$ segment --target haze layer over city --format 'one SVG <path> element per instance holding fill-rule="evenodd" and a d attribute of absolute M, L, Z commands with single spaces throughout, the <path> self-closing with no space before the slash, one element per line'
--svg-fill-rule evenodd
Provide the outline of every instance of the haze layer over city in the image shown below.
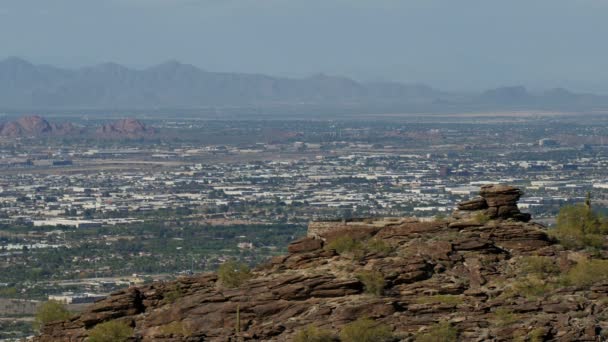
<path fill-rule="evenodd" d="M 608 74 L 605 70 L 608 1 L 424 1 L 134 0 L 78 1 L 0 1 L 0 327 L 0 341 L 311 341 L 604 341 L 608 335 L 608 239 Z"/>

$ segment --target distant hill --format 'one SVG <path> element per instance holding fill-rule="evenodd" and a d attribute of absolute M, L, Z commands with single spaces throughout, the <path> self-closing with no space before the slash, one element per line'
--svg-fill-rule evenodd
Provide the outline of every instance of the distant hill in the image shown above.
<path fill-rule="evenodd" d="M 33 138 L 57 136 L 82 137 L 94 137 L 104 139 L 128 139 L 143 138 L 155 136 L 158 132 L 155 128 L 146 126 L 143 122 L 132 118 L 123 119 L 113 122 L 107 123 L 99 127 L 78 127 L 69 122 L 63 123 L 53 123 L 42 117 L 37 115 L 24 116 L 12 121 L 0 123 L 0 137 L 20 138 Z"/>
<path fill-rule="evenodd" d="M 80 132 L 70 123 L 64 123 L 58 124 L 54 123 L 50 123 L 45 119 L 39 116 L 36 115 L 32 116 L 28 116 L 22 117 L 16 120 L 3 123 L 0 123 L 0 136 L 7 137 L 23 137 L 28 136 L 37 137 L 45 135 L 54 135 L 75 134 Z"/>
<path fill-rule="evenodd" d="M 127 118 L 103 125 L 96 130 L 96 134 L 98 137 L 111 138 L 115 137 L 118 138 L 132 138 L 147 137 L 155 135 L 157 132 L 156 128 L 148 127 L 141 121 L 131 118 Z"/>

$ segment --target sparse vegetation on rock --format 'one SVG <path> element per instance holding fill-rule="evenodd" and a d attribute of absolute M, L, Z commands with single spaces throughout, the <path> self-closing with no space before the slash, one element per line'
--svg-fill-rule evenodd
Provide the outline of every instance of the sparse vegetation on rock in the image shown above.
<path fill-rule="evenodd" d="M 336 341 L 336 338 L 334 334 L 327 330 L 318 328 L 312 325 L 309 325 L 296 333 L 294 337 L 293 342 L 329 342 Z"/>
<path fill-rule="evenodd" d="M 349 236 L 342 236 L 336 238 L 328 244 L 326 245 L 326 249 L 331 250 L 335 250 L 338 254 L 352 253 L 360 251 L 364 248 L 360 241 L 356 240 Z"/>
<path fill-rule="evenodd" d="M 579 286 L 588 286 L 600 282 L 608 281 L 608 260 L 580 260 L 575 266 L 570 269 L 566 275 L 566 279 L 567 283 Z"/>
<path fill-rule="evenodd" d="M 113 320 L 97 325 L 90 331 L 88 341 L 91 342 L 125 342 L 129 340 L 133 333 L 133 329 L 125 323 L 117 320 Z"/>
<path fill-rule="evenodd" d="M 561 244 L 568 248 L 602 248 L 606 241 L 606 236 L 608 233 L 608 221 L 596 214 L 588 204 L 578 204 L 563 207 L 560 211 L 557 220 L 557 225 L 554 232 L 554 236 L 559 240 Z"/>
<path fill-rule="evenodd" d="M 37 311 L 35 315 L 34 326 L 35 329 L 39 329 L 48 323 L 58 321 L 65 320 L 71 317 L 72 315 L 68 310 L 65 305 L 57 301 L 51 300 L 41 304 Z"/>
<path fill-rule="evenodd" d="M 361 318 L 344 326 L 340 333 L 340 342 L 385 342 L 392 341 L 394 337 L 389 326 L 367 318 Z"/>
<path fill-rule="evenodd" d="M 357 277 L 364 285 L 366 293 L 375 295 L 379 296 L 383 294 L 384 289 L 386 282 L 384 276 L 381 272 L 372 270 L 370 271 L 363 271 L 358 273 Z"/>
<path fill-rule="evenodd" d="M 252 276 L 251 272 L 249 268 L 246 264 L 238 262 L 234 260 L 229 260 L 222 264 L 218 269 L 217 273 L 220 281 L 223 286 L 230 288 L 234 288 L 242 285 L 245 281 L 249 280 Z"/>
<path fill-rule="evenodd" d="M 439 323 L 433 326 L 430 326 L 428 330 L 420 333 L 416 335 L 415 340 L 417 342 L 456 342 L 458 339 L 458 330 L 449 323 L 447 321 L 443 323 Z"/>

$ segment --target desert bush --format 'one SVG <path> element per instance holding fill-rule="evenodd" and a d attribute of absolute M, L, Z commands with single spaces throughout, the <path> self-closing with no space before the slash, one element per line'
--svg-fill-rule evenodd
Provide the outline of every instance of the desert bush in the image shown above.
<path fill-rule="evenodd" d="M 115 321 L 110 321 L 100 324 L 96 325 L 89 333 L 89 342 L 126 342 L 131 337 L 133 333 L 133 329 L 129 326 L 126 323 L 114 320 Z"/>
<path fill-rule="evenodd" d="M 416 299 L 416 303 L 421 304 L 441 303 L 448 304 L 456 304 L 454 305 L 460 304 L 464 301 L 462 296 L 454 295 L 434 295 L 432 296 L 425 296 L 419 297 Z"/>
<path fill-rule="evenodd" d="M 367 240 L 364 245 L 364 249 L 368 252 L 380 254 L 385 255 L 389 254 L 393 249 L 392 247 L 387 244 L 387 243 L 380 239 L 374 238 Z"/>
<path fill-rule="evenodd" d="M 294 337 L 293 342 L 330 342 L 335 341 L 335 337 L 329 330 L 320 329 L 314 326 L 310 325 L 305 328 L 299 331 Z"/>
<path fill-rule="evenodd" d="M 458 330 L 449 323 L 448 322 L 444 322 L 431 327 L 427 331 L 420 333 L 415 336 L 415 342 L 452 342 L 457 341 L 458 337 Z"/>
<path fill-rule="evenodd" d="M 366 293 L 375 295 L 379 296 L 382 295 L 384 288 L 386 284 L 385 279 L 382 273 L 374 270 L 375 271 L 363 271 L 358 273 L 357 277 L 364 285 Z"/>
<path fill-rule="evenodd" d="M 341 236 L 336 238 L 331 241 L 326 245 L 326 249 L 331 250 L 335 250 L 338 254 L 350 253 L 363 250 L 363 246 L 361 242 L 352 238 L 349 236 Z"/>
<path fill-rule="evenodd" d="M 35 315 L 34 326 L 35 329 L 40 329 L 46 324 L 51 322 L 56 321 L 66 320 L 70 318 L 72 314 L 68 311 L 65 305 L 57 301 L 50 300 L 40 305 L 37 310 Z"/>
<path fill-rule="evenodd" d="M 219 267 L 217 272 L 219 280 L 223 286 L 231 288 L 239 287 L 245 282 L 252 277 L 251 271 L 247 265 L 243 263 L 239 262 L 235 260 L 229 260 L 224 263 Z"/>
<path fill-rule="evenodd" d="M 599 248 L 603 247 L 605 241 L 605 237 L 608 232 L 608 222 L 590 209 L 590 205 L 579 204 L 566 206 L 561 208 L 557 218 L 557 225 L 553 232 L 554 237 L 558 239 L 561 244 L 568 248 Z"/>
<path fill-rule="evenodd" d="M 588 286 L 595 283 L 608 280 L 608 260 L 584 260 L 579 262 L 569 270 L 565 277 L 565 281 L 566 283 L 578 286 Z"/>
<path fill-rule="evenodd" d="M 161 327 L 160 331 L 164 334 L 168 335 L 189 336 L 193 333 L 192 332 L 189 328 L 188 330 L 187 326 L 182 322 L 173 322 L 171 323 L 166 325 L 162 327 Z"/>
<path fill-rule="evenodd" d="M 506 326 L 512 324 L 516 322 L 520 319 L 520 316 L 512 312 L 511 310 L 503 308 L 497 308 L 492 314 L 492 318 L 490 319 L 494 322 L 493 323 L 499 326 Z"/>
<path fill-rule="evenodd" d="M 528 334 L 529 342 L 543 342 L 545 339 L 546 333 L 545 329 L 541 328 L 537 328 L 533 330 Z"/>
<path fill-rule="evenodd" d="M 368 318 L 359 318 L 359 319 L 344 326 L 340 332 L 340 342 L 384 342 L 393 341 L 394 337 L 390 327 L 385 324 L 378 323 Z"/>
<path fill-rule="evenodd" d="M 485 224 L 491 220 L 491 217 L 484 212 L 479 212 L 475 214 L 473 218 L 476 223 L 481 224 Z"/>
<path fill-rule="evenodd" d="M 390 327 L 384 324 L 381 324 L 367 318 L 361 318 L 344 326 L 340 333 L 340 342 L 385 342 L 392 341 L 394 338 Z"/>
<path fill-rule="evenodd" d="M 528 276 L 516 278 L 512 289 L 513 293 L 530 299 L 534 299 L 542 296 L 546 294 L 554 288 L 555 284 L 551 283 L 547 279 L 534 276 Z"/>
<path fill-rule="evenodd" d="M 559 268 L 552 259 L 548 257 L 538 256 L 529 256 L 527 257 L 523 257 L 520 261 L 520 274 L 529 275 L 546 276 L 550 276 L 559 274 L 560 270 Z"/>
<path fill-rule="evenodd" d="M 340 236 L 329 242 L 325 247 L 328 250 L 334 250 L 340 254 L 348 254 L 357 259 L 361 259 L 367 254 L 372 253 L 386 255 L 392 252 L 393 248 L 380 239 L 373 238 L 364 240 L 356 240 L 349 236 Z"/>
<path fill-rule="evenodd" d="M 177 285 L 175 285 L 172 289 L 164 294 L 164 298 L 165 302 L 169 303 L 173 303 L 178 299 L 184 296 L 184 293 L 181 288 Z"/>

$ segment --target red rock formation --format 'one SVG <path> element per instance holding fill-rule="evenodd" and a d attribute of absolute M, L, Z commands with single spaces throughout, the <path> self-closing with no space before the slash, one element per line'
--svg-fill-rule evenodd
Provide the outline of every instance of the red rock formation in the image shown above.
<path fill-rule="evenodd" d="M 99 137 L 108 138 L 118 138 L 122 137 L 127 138 L 134 138 L 150 136 L 156 134 L 156 130 L 154 128 L 148 127 L 142 122 L 133 118 L 127 118 L 103 125 L 97 129 L 96 133 Z"/>
<path fill-rule="evenodd" d="M 33 116 L 28 116 L 22 117 L 14 121 L 7 122 L 0 125 L 0 136 L 11 137 L 17 137 L 32 136 L 34 137 L 48 135 L 58 135 L 72 133 L 75 129 L 71 123 L 59 124 L 52 124 L 40 116 L 35 115 Z"/>

